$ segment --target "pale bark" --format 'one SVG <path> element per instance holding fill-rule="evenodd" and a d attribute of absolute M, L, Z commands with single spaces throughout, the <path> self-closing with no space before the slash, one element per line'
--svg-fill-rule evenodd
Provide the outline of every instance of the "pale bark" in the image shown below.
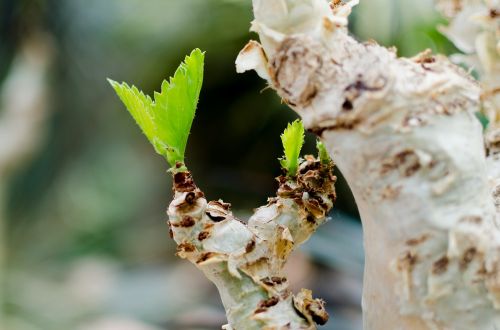
<path fill-rule="evenodd" d="M 441 27 L 441 31 L 464 53 L 452 55 L 452 60 L 458 63 L 464 64 L 477 72 L 482 89 L 481 99 L 482 105 L 482 111 L 489 121 L 485 134 L 485 140 L 488 156 L 487 161 L 489 176 L 497 210 L 500 210 L 500 1 L 496 0 L 437 0 L 437 7 L 450 21 L 446 27 Z"/>
<path fill-rule="evenodd" d="M 268 204 L 256 210 L 254 214 L 246 224 L 235 218 L 230 209 L 230 205 L 219 200 L 208 202 L 201 190 L 195 185 L 189 172 L 179 172 L 174 174 L 174 199 L 168 208 L 169 222 L 172 236 L 178 244 L 178 256 L 189 260 L 205 274 L 218 288 L 229 323 L 224 329 L 315 329 L 315 323 L 324 324 L 328 318 L 321 299 L 313 299 L 310 291 L 303 289 L 296 297 L 290 292 L 283 268 L 292 250 L 308 239 L 326 219 L 335 199 L 334 183 L 336 178 L 331 173 L 333 164 L 323 164 L 310 155 L 301 165 L 297 177 L 292 179 L 283 176 L 278 178 L 280 186 L 276 198 L 270 198 Z"/>
<path fill-rule="evenodd" d="M 498 192 L 498 159 L 486 158 L 482 129 L 474 114 L 479 110 L 481 92 L 477 83 L 463 70 L 449 62 L 445 57 L 432 55 L 427 51 L 411 59 L 397 57 L 394 50 L 384 48 L 374 43 L 360 43 L 347 34 L 347 19 L 354 1 L 345 4 L 336 0 L 329 5 L 323 0 L 253 0 L 255 19 L 251 28 L 259 34 L 262 46 L 252 41 L 241 53 L 237 60 L 238 72 L 255 69 L 302 118 L 306 127 L 320 136 L 351 187 L 362 217 L 366 258 L 363 303 L 364 329 L 494 329 L 500 327 L 500 219 L 491 190 Z"/>

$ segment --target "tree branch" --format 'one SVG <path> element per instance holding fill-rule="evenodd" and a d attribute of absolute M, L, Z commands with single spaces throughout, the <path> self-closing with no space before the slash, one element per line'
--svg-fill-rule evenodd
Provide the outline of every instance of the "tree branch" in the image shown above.
<path fill-rule="evenodd" d="M 276 197 L 270 199 L 267 205 L 259 208 L 246 224 L 234 217 L 230 209 L 230 205 L 220 200 L 208 202 L 203 193 L 195 184 L 189 172 L 181 172 L 174 174 L 174 199 L 168 208 L 169 222 L 172 236 L 178 244 L 178 255 L 190 261 L 204 273 L 217 287 L 224 305 L 229 323 L 225 329 L 315 329 L 315 323 L 323 324 L 329 319 L 321 299 L 313 299 L 310 291 L 303 289 L 296 297 L 290 292 L 283 268 L 292 250 L 308 239 L 326 219 L 335 199 L 334 183 L 336 179 L 332 174 L 333 163 L 324 164 L 309 155 L 299 168 L 299 173 L 294 180 L 283 176 L 278 178 L 280 186 Z"/>

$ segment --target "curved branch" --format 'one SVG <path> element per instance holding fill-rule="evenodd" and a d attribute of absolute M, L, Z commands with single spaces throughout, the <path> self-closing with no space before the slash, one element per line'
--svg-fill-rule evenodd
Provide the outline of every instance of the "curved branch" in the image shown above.
<path fill-rule="evenodd" d="M 225 329 L 315 329 L 315 323 L 323 324 L 329 319 L 321 299 L 313 299 L 310 291 L 303 289 L 296 297 L 290 292 L 283 268 L 292 250 L 308 239 L 325 220 L 328 212 L 332 207 L 335 198 L 334 183 L 336 179 L 331 173 L 333 164 L 324 164 L 310 156 L 300 165 L 298 177 L 293 180 L 282 176 L 278 178 L 280 185 L 276 198 L 270 198 L 268 204 L 259 208 L 246 224 L 234 217 L 230 209 L 230 205 L 220 200 L 208 202 L 203 193 L 195 184 L 189 172 L 181 172 L 174 174 L 174 199 L 168 208 L 169 222 L 172 236 L 178 244 L 178 256 L 189 260 L 205 274 L 217 287 L 224 305 L 229 323 Z"/>

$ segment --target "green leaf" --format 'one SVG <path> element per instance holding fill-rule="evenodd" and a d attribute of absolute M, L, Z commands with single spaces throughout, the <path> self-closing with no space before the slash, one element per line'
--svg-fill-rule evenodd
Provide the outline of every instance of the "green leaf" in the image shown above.
<path fill-rule="evenodd" d="M 331 160 L 331 159 L 325 146 L 320 140 L 317 140 L 317 144 L 316 145 L 318 152 L 318 157 L 320 160 L 321 164 L 326 165 L 330 164 Z"/>
<path fill-rule="evenodd" d="M 145 95 L 134 86 L 130 87 L 125 83 L 120 84 L 109 79 L 108 80 L 136 122 L 150 141 L 154 138 L 155 126 L 149 110 L 153 102 L 150 97 Z"/>
<path fill-rule="evenodd" d="M 128 110 L 158 153 L 166 158 L 171 167 L 175 167 L 178 162 L 184 164 L 184 158 L 187 141 L 194 117 L 203 81 L 204 53 L 195 48 L 178 68 L 172 78 L 168 81 L 164 80 L 161 87 L 161 92 L 154 92 L 154 102 L 150 97 L 145 95 L 134 86 L 130 87 L 125 83 L 120 84 L 114 81 L 108 80 Z"/>
<path fill-rule="evenodd" d="M 283 134 L 281 136 L 285 157 L 280 160 L 281 166 L 287 171 L 288 175 L 292 177 L 296 176 L 298 168 L 299 162 L 299 158 L 301 149 L 304 143 L 304 128 L 303 123 L 299 120 L 297 120 L 292 123 L 289 123 Z"/>

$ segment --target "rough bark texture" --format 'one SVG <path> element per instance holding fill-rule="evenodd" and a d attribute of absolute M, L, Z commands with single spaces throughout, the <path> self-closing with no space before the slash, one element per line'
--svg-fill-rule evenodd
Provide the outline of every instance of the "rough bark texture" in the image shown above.
<path fill-rule="evenodd" d="M 254 214 L 246 224 L 235 218 L 230 209 L 230 205 L 220 200 L 208 202 L 203 193 L 195 184 L 189 172 L 179 172 L 174 175 L 174 199 L 168 208 L 169 222 L 172 236 L 178 244 L 178 255 L 190 261 L 200 269 L 217 287 L 224 305 L 229 323 L 224 329 L 315 329 L 315 323 L 324 324 L 329 318 L 324 309 L 324 302 L 319 299 L 313 299 L 310 291 L 303 289 L 296 297 L 290 292 L 283 268 L 292 250 L 305 241 L 314 233 L 318 226 L 325 222 L 328 211 L 332 208 L 335 197 L 334 183 L 336 179 L 332 174 L 333 163 L 324 164 L 309 155 L 299 168 L 299 173 L 294 180 L 282 176 L 278 178 L 279 186 L 277 197 L 269 199 L 269 204 L 256 210 Z"/>
<path fill-rule="evenodd" d="M 500 208 L 500 2 L 496 0 L 437 0 L 437 7 L 450 21 L 447 27 L 441 27 L 441 31 L 464 53 L 451 56 L 453 61 L 464 64 L 475 70 L 478 76 L 482 89 L 481 99 L 482 103 L 482 110 L 489 122 L 485 134 L 485 142 L 488 156 L 487 161 L 490 180 L 497 210 Z"/>
<path fill-rule="evenodd" d="M 320 136 L 352 189 L 363 220 L 366 259 L 363 304 L 365 329 L 494 329 L 500 327 L 500 218 L 498 210 L 500 168 L 498 158 L 486 158 L 482 128 L 475 116 L 481 101 L 481 88 L 468 74 L 442 56 L 435 56 L 426 51 L 411 59 L 397 57 L 394 50 L 385 48 L 373 43 L 359 43 L 347 34 L 347 18 L 355 1 L 348 2 L 334 1 L 329 4 L 324 0 L 253 0 L 255 19 L 251 28 L 259 34 L 262 46 L 254 41 L 250 42 L 237 59 L 238 72 L 255 69 L 302 118 L 306 127 Z"/>

